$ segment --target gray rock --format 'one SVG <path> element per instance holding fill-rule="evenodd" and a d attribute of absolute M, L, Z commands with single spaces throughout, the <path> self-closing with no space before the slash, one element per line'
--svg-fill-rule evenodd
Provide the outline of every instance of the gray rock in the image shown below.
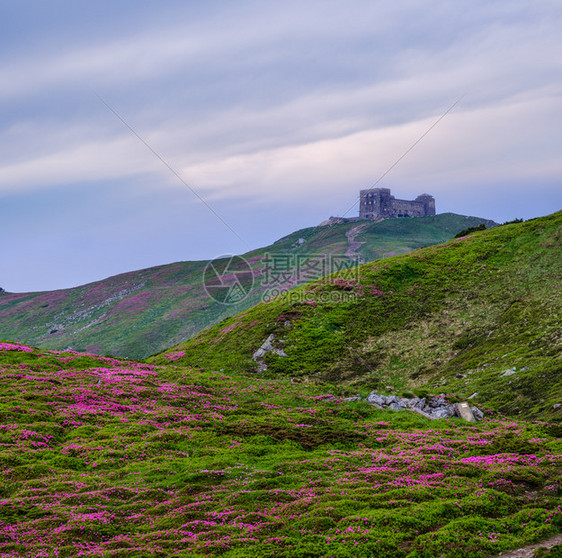
<path fill-rule="evenodd" d="M 428 400 L 427 404 L 430 408 L 435 409 L 447 406 L 447 402 L 443 399 L 439 397 L 433 397 Z"/>
<path fill-rule="evenodd" d="M 479 394 L 480 393 L 477 392 L 473 393 L 470 397 L 469 395 L 468 399 L 472 399 L 478 396 Z"/>
<path fill-rule="evenodd" d="M 433 410 L 430 414 L 431 418 L 435 419 L 448 418 L 454 416 L 454 411 L 451 405 L 446 407 L 444 407 Z"/>
<path fill-rule="evenodd" d="M 371 392 L 367 398 L 368 403 L 373 404 L 371 405 L 385 406 L 387 402 L 386 396 L 380 395 L 375 391 Z"/>
<path fill-rule="evenodd" d="M 361 401 L 362 399 L 358 394 L 357 396 L 349 397 L 343 399 L 343 401 L 348 402 L 350 402 Z"/>
<path fill-rule="evenodd" d="M 258 358 L 262 358 L 266 353 L 273 350 L 273 345 L 272 343 L 275 338 L 272 333 L 261 346 L 253 355 L 253 360 L 257 360 Z"/>
<path fill-rule="evenodd" d="M 562 404 L 558 403 L 556 405 L 555 403 L 552 407 L 553 409 L 557 409 L 562 406 Z"/>
<path fill-rule="evenodd" d="M 426 398 L 415 398 L 412 406 L 413 408 L 422 409 L 426 406 Z"/>
<path fill-rule="evenodd" d="M 516 374 L 516 369 L 515 371 L 514 367 L 503 372 L 500 377 L 507 377 Z"/>
<path fill-rule="evenodd" d="M 284 350 L 280 349 L 273 349 L 273 352 L 280 356 L 281 357 L 288 357 Z"/>
<path fill-rule="evenodd" d="M 472 414 L 473 414 L 476 420 L 482 420 L 484 417 L 484 415 L 482 411 L 476 407 L 471 407 Z"/>
<path fill-rule="evenodd" d="M 385 410 L 401 411 L 406 409 L 411 410 L 427 418 L 436 419 L 453 417 L 456 412 L 455 406 L 448 403 L 443 397 L 421 398 L 416 397 L 411 399 L 397 396 L 387 396 L 380 394 L 375 390 L 368 395 L 366 400 L 369 404 L 379 409 Z M 347 398 L 344 401 L 354 401 L 361 400 L 360 396 Z"/>

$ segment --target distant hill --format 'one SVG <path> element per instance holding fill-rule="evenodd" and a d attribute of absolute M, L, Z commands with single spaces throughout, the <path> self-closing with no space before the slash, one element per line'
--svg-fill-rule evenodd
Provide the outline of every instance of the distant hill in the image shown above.
<path fill-rule="evenodd" d="M 562 419 L 562 211 L 549 216 L 478 232 L 438 245 L 361 266 L 357 276 L 337 275 L 314 282 L 228 319 L 150 361 L 156 363 L 174 362 L 212 370 L 255 372 L 267 365 L 266 376 L 305 376 L 312 380 L 343 384 L 361 391 L 377 388 L 385 392 L 449 393 L 510 415 Z M 255 360 L 252 355 L 269 338 L 269 351 Z M 383 228 L 409 226 L 406 221 L 380 223 Z"/>
<path fill-rule="evenodd" d="M 494 221 L 448 213 L 430 217 L 403 219 L 392 219 L 377 223 L 368 221 L 339 224 L 327 227 L 312 227 L 295 232 L 268 246 L 243 255 L 251 265 L 255 283 L 248 296 L 236 304 L 223 304 L 210 298 L 205 290 L 203 277 L 208 261 L 180 262 L 127 273 L 71 289 L 31 293 L 0 293 L 0 337 L 51 349 L 68 349 L 133 358 L 143 358 L 190 338 L 203 329 L 258 303 L 267 295 L 277 293 L 266 280 L 267 266 L 289 266 L 289 282 L 280 286 L 286 288 L 308 281 L 312 276 L 304 274 L 295 275 L 296 261 L 309 255 L 358 257 L 366 262 L 409 252 L 420 247 L 445 242 L 464 229 L 481 225 L 494 226 Z M 268 254 L 277 255 L 273 263 L 266 264 L 264 259 Z M 334 270 L 327 265 L 325 272 Z"/>

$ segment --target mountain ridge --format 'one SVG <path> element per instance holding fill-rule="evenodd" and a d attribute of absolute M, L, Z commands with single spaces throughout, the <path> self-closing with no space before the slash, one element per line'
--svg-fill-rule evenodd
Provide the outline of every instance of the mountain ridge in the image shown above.
<path fill-rule="evenodd" d="M 549 216 L 481 231 L 438 245 L 417 250 L 404 255 L 360 265 L 357 278 L 339 274 L 308 284 L 228 319 L 200 333 L 192 339 L 148 360 L 161 364 L 168 362 L 173 353 L 179 362 L 207 369 L 227 369 L 249 373 L 261 370 L 270 375 L 304 376 L 313 380 L 344 384 L 359 391 L 382 387 L 395 391 L 447 392 L 482 403 L 505 414 L 540 417 L 558 417 L 561 411 L 562 295 L 562 211 Z M 267 338 L 273 349 L 256 359 L 256 353 Z"/>
<path fill-rule="evenodd" d="M 205 292 L 202 279 L 208 259 L 165 264 L 121 274 L 73 288 L 31 293 L 3 293 L 0 297 L 0 336 L 50 349 L 70 349 L 131 358 L 144 358 L 191 337 L 203 329 L 262 300 L 265 289 L 258 285 L 240 304 L 226 305 L 213 301 Z M 464 228 L 481 224 L 496 225 L 492 220 L 449 214 L 442 214 L 434 217 L 389 220 L 377 223 L 366 221 L 364 230 L 353 240 L 360 245 L 356 255 L 367 261 L 407 252 L 418 247 L 446 241 Z M 323 255 L 345 255 L 350 239 L 345 235 L 357 222 L 324 227 L 309 227 L 289 234 L 269 246 L 253 250 L 243 255 L 249 262 L 257 281 L 263 281 L 263 261 L 267 253 L 283 253 L 295 257 L 312 253 Z"/>

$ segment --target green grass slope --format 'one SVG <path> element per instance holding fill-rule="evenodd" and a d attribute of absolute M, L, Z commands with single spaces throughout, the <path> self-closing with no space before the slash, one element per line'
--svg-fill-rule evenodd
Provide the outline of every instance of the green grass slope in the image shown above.
<path fill-rule="evenodd" d="M 44 557 L 194 558 L 213 557 L 236 558 L 375 558 L 478 558 L 497 554 L 554 536 L 562 530 L 560 426 L 488 417 L 476 425 L 456 419 L 430 420 L 413 413 L 380 411 L 364 403 L 345 403 L 339 389 L 331 399 L 325 385 L 293 385 L 283 376 L 272 379 L 193 369 L 177 363 L 159 366 L 82 354 L 48 352 L 6 342 L 0 348 L 0 555 L 11 558 Z"/>
<path fill-rule="evenodd" d="M 331 227 L 311 228 L 298 231 L 270 246 L 245 254 L 255 273 L 256 285 L 247 298 L 235 305 L 218 304 L 206 294 L 203 285 L 203 275 L 207 262 L 181 262 L 128 273 L 72 289 L 35 293 L 0 293 L 0 339 L 7 338 L 53 349 L 72 349 L 132 358 L 142 358 L 190 338 L 203 329 L 260 302 L 266 288 L 263 284 L 264 257 L 267 253 L 287 255 L 292 258 L 306 254 L 346 254 L 350 240 L 346 234 L 359 223 L 348 223 Z M 357 253 L 368 261 L 397 253 L 404 253 L 421 246 L 444 242 L 466 227 L 493 223 L 482 219 L 451 214 L 415 219 L 396 219 L 381 223 L 362 223 L 357 234 Z"/>
<path fill-rule="evenodd" d="M 269 375 L 305 376 L 321 381 L 344 383 L 366 393 L 375 387 L 397 392 L 413 390 L 450 393 L 511 415 L 532 416 L 561 419 L 562 399 L 562 211 L 549 216 L 479 232 L 440 245 L 414 251 L 409 254 L 363 265 L 358 272 L 315 282 L 223 321 L 169 352 L 156 356 L 151 362 L 166 363 L 172 358 L 208 369 L 222 369 L 255 372 L 258 366 L 251 357 L 269 335 L 274 335 L 273 346 L 288 356 L 268 352 L 263 359 Z"/>

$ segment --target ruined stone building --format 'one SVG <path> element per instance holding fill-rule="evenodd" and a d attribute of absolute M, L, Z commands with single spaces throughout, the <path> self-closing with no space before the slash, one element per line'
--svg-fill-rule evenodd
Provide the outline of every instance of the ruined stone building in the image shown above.
<path fill-rule="evenodd" d="M 387 218 L 406 217 L 414 217 L 435 215 L 435 202 L 434 197 L 428 194 L 424 194 L 417 196 L 415 200 L 411 201 L 395 199 L 389 188 L 375 188 L 360 191 L 360 200 L 359 219 L 365 219 L 378 220 Z"/>

